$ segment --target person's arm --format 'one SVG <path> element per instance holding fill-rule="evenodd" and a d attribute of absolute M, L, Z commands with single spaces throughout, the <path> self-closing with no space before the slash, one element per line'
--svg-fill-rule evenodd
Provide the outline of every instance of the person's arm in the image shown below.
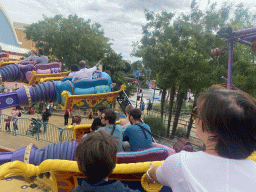
<path fill-rule="evenodd" d="M 95 65 L 98 69 L 99 64 L 103 61 L 99 60 L 97 64 Z"/>
<path fill-rule="evenodd" d="M 86 70 L 91 71 L 89 72 L 94 73 L 97 69 L 97 67 L 95 66 Z"/>
<path fill-rule="evenodd" d="M 159 181 L 157 179 L 156 172 L 159 167 L 157 166 L 153 167 L 153 164 L 152 167 L 149 168 L 146 174 L 147 180 L 151 183 L 159 183 Z"/>
<path fill-rule="evenodd" d="M 123 135 L 123 141 L 129 141 L 129 128 L 127 127 L 124 132 Z"/>
<path fill-rule="evenodd" d="M 123 126 L 124 124 L 125 119 L 121 119 L 119 123 L 120 126 Z"/>

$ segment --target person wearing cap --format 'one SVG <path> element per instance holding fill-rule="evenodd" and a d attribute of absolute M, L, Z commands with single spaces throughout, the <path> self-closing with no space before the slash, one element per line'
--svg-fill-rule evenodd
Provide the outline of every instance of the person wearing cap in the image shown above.
<path fill-rule="evenodd" d="M 72 81 L 73 83 L 78 80 L 84 79 L 87 80 L 91 80 L 92 78 L 93 73 L 97 70 L 98 67 L 101 62 L 101 60 L 99 60 L 99 61 L 94 67 L 90 68 L 86 68 L 86 61 L 83 60 L 79 62 L 79 65 L 81 69 L 78 71 L 74 73 L 73 72 L 73 77 Z"/>
<path fill-rule="evenodd" d="M 22 61 L 36 61 L 37 59 L 37 53 L 36 52 L 32 50 L 30 53 L 31 55 Z"/>

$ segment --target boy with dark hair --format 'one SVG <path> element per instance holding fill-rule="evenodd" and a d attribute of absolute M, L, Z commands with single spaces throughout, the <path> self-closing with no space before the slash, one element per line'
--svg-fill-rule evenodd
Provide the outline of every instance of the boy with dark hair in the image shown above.
<path fill-rule="evenodd" d="M 107 110 L 104 110 L 101 116 L 101 123 L 105 125 L 107 125 L 101 128 L 99 128 L 99 130 L 103 130 L 110 134 L 111 135 L 115 136 L 119 141 L 118 146 L 118 151 L 122 151 L 122 139 L 123 139 L 121 126 L 117 124 L 117 125 L 115 124 L 116 120 L 116 115 L 114 111 L 109 109 L 105 109 Z"/>
<path fill-rule="evenodd" d="M 91 130 L 94 131 L 98 129 L 100 127 L 105 126 L 101 123 L 101 119 L 100 118 L 102 114 L 105 109 L 109 109 L 104 105 L 102 105 L 97 108 L 97 113 L 99 117 L 95 118 L 91 126 Z"/>
<path fill-rule="evenodd" d="M 73 76 L 78 70 L 79 72 L 79 68 L 78 65 L 75 64 L 71 65 L 70 71 L 71 69 L 71 71 L 68 76 Z"/>
<path fill-rule="evenodd" d="M 118 148 L 117 146 L 118 140 L 114 137 L 108 134 L 104 130 L 100 130 L 89 134 L 85 138 L 81 140 L 75 151 L 75 157 L 77 160 L 78 167 L 81 172 L 86 176 L 86 179 L 78 181 L 79 185 L 74 189 L 70 192 L 83 192 L 87 191 L 102 192 L 132 192 L 135 190 L 130 189 L 119 181 L 115 180 L 108 180 L 109 175 L 111 174 L 116 165 L 116 156 Z"/>
<path fill-rule="evenodd" d="M 141 111 L 138 109 L 132 109 L 129 114 L 129 119 L 131 123 L 131 125 L 126 128 L 123 135 L 123 141 L 128 141 L 130 145 L 130 150 L 132 151 L 136 151 L 148 148 L 153 147 L 152 142 L 152 137 L 150 128 L 148 125 L 141 123 Z"/>

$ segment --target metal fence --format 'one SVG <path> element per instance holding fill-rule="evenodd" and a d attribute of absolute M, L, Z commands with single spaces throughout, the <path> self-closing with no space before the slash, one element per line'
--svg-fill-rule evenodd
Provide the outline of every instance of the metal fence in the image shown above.
<path fill-rule="evenodd" d="M 14 125 L 14 121 L 12 120 L 10 124 L 10 132 L 7 133 L 14 135 L 13 136 L 19 135 L 21 136 L 25 136 L 33 138 L 39 141 L 39 140 L 48 142 L 53 143 L 61 142 L 66 140 L 71 141 L 74 139 L 74 132 L 70 131 L 65 128 L 57 127 L 57 126 L 50 123 L 46 123 L 46 132 L 44 135 L 44 126 L 42 122 L 40 121 L 34 121 L 33 119 L 25 118 L 18 118 L 17 125 L 18 131 L 15 131 Z M 0 123 L 1 127 L 0 132 L 5 132 L 6 122 L 5 120 L 8 119 L 9 115 L 3 114 L 2 113 Z"/>
<path fill-rule="evenodd" d="M 194 123 L 193 123 L 189 138 L 188 140 L 192 145 L 197 152 L 197 150 L 201 150 L 204 148 L 204 144 L 203 143 L 196 135 L 196 129 Z M 177 129 L 181 128 L 187 131 L 187 126 L 188 128 L 189 121 L 191 114 L 191 110 L 181 110 L 181 112 L 179 118 Z M 161 143 L 161 142 L 172 146 L 177 140 L 177 138 L 173 139 L 163 136 L 167 134 L 159 131 L 157 131 L 156 134 L 153 134 L 156 139 L 157 137 L 157 141 Z M 163 120 L 166 127 L 167 127 L 168 121 L 168 114 L 164 113 Z M 148 115 L 159 116 L 160 118 L 160 112 L 156 111 L 152 111 L 148 113 L 150 114 Z M 173 112 L 172 119 L 170 127 L 171 127 L 170 131 L 172 131 L 173 121 L 175 113 L 176 112 Z"/>
<path fill-rule="evenodd" d="M 52 143 L 56 143 L 60 141 L 62 142 L 66 140 L 71 141 L 74 139 L 74 131 L 67 130 L 66 128 L 57 127 L 57 126 L 50 123 L 49 122 L 46 126 L 46 130 L 47 130 L 45 134 L 43 133 L 44 127 L 43 123 L 41 122 L 39 123 L 38 128 L 35 132 L 31 131 L 34 122 L 32 119 L 26 118 L 18 118 L 17 126 L 19 131 L 17 132 L 14 131 L 13 121 L 11 121 L 10 126 L 10 128 L 11 132 L 8 132 L 14 136 L 18 135 L 30 137 L 35 139 Z M 199 150 L 203 148 L 204 147 L 202 142 L 196 135 L 196 130 L 194 124 L 193 124 L 189 139 L 189 141 L 193 144 L 194 148 Z M 182 128 L 186 130 L 189 122 L 188 119 L 189 118 L 191 113 L 186 110 L 181 112 L 180 117 L 178 124 L 178 128 Z M 159 141 L 162 141 L 170 145 L 172 145 L 172 144 L 177 141 L 166 137 L 162 137 L 163 133 L 156 133 L 155 137 L 159 138 Z M 1 126 L 0 132 L 4 132 L 5 130 L 5 126 L 6 122 L 4 121 L 10 116 L 2 113 L 0 123 L 0 128 Z M 164 122 L 166 126 L 168 121 L 168 116 L 164 114 Z M 156 113 L 152 111 L 151 114 L 152 115 L 160 116 L 160 113 Z M 172 121 L 171 123 L 171 128 L 172 126 Z"/>

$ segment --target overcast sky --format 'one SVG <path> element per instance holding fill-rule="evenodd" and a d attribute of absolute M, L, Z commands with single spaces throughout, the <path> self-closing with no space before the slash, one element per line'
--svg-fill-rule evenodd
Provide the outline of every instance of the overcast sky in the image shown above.
<path fill-rule="evenodd" d="M 113 39 L 112 44 L 113 42 L 112 48 L 118 53 L 122 53 L 123 58 L 132 62 L 138 60 L 138 58 L 130 56 L 132 49 L 132 43 L 140 40 L 142 36 L 141 26 L 145 24 L 146 22 L 144 15 L 144 10 L 146 9 L 157 12 L 163 10 L 169 12 L 174 10 L 176 14 L 188 10 L 191 0 L 0 0 L 0 3 L 7 13 L 12 22 L 18 22 L 30 24 L 41 20 L 43 14 L 49 17 L 52 17 L 57 14 L 61 14 L 65 16 L 72 14 L 76 14 L 86 20 L 89 19 L 102 25 L 106 37 Z M 236 3 L 245 2 L 244 4 L 250 7 L 255 14 L 256 12 L 256 0 L 242 0 L 244 1 L 235 0 L 231 1 Z M 197 0 L 203 8 L 207 5 L 208 0 Z M 223 0 L 215 0 L 220 6 Z"/>

